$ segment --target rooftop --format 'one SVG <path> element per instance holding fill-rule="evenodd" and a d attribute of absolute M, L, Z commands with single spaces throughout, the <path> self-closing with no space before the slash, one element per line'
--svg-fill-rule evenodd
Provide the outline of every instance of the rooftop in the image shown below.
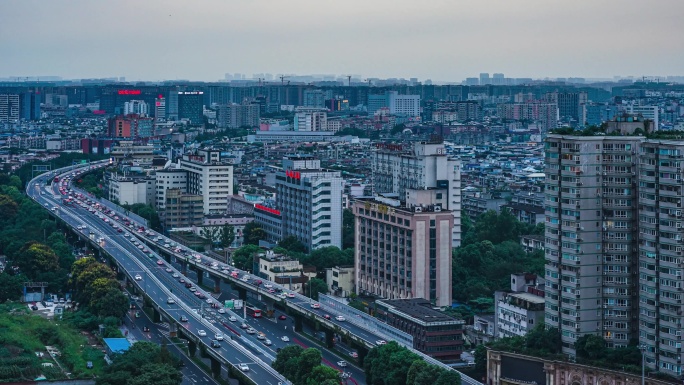
<path fill-rule="evenodd" d="M 545 301 L 544 297 L 541 297 L 530 293 L 524 292 L 520 292 L 518 293 L 513 293 L 509 294 L 509 296 L 518 298 L 527 302 L 535 304 L 543 304 Z"/>
<path fill-rule="evenodd" d="M 432 323 L 464 323 L 465 321 L 459 320 L 431 307 L 433 306 L 428 300 L 421 298 L 413 298 L 411 299 L 379 300 L 375 302 L 388 308 L 388 311 L 400 316 L 412 318 L 418 322 L 427 324 Z"/>
<path fill-rule="evenodd" d="M 116 353 L 122 353 L 128 350 L 131 346 L 130 342 L 125 338 L 104 338 L 103 340 L 111 352 Z"/>

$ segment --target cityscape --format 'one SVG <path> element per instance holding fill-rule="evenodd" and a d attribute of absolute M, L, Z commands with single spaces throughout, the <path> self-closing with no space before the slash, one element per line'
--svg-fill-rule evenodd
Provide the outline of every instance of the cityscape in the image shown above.
<path fill-rule="evenodd" d="M 637 385 L 681 384 L 684 380 L 682 342 L 684 327 L 684 77 L 679 42 L 661 43 L 681 30 L 675 15 L 684 5 L 668 0 L 657 6 L 580 1 L 549 6 L 525 0 L 516 5 L 492 0 L 466 6 L 465 2 L 346 4 L 315 6 L 304 1 L 231 4 L 212 0 L 203 5 L 167 2 L 103 4 L 8 0 L 0 6 L 0 37 L 0 50 L 9 54 L 0 65 L 0 383 L 21 384 L 44 382 L 84 385 Z M 20 15 L 36 11 L 29 21 Z"/>

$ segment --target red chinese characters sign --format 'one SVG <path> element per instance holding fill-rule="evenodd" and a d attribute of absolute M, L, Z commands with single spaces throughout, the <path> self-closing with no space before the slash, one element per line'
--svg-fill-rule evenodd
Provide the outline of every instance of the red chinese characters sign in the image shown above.
<path fill-rule="evenodd" d="M 267 207 L 259 204 L 255 204 L 255 208 L 275 215 L 281 215 L 281 212 L 278 210 Z"/>
<path fill-rule="evenodd" d="M 124 89 L 122 90 L 118 90 L 118 94 L 121 95 L 139 95 L 141 94 L 141 90 Z"/>
<path fill-rule="evenodd" d="M 286 176 L 295 179 L 301 179 L 301 174 L 300 172 L 292 171 L 286 171 Z"/>

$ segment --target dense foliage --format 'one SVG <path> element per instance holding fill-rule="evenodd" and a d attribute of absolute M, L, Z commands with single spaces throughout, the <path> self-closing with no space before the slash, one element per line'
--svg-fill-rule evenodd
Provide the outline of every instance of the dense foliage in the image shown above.
<path fill-rule="evenodd" d="M 497 350 L 550 358 L 561 353 L 562 345 L 560 331 L 556 328 L 552 328 L 546 329 L 543 324 L 539 324 L 524 336 L 520 337 L 503 338 L 490 343 L 488 347 Z"/>
<path fill-rule="evenodd" d="M 585 335 L 577 339 L 575 346 L 578 363 L 593 365 L 611 369 L 632 371 L 630 372 L 639 373 L 641 369 L 641 353 L 636 344 L 631 344 L 627 347 L 611 348 L 606 348 L 606 342 L 602 337 L 594 335 Z"/>
<path fill-rule="evenodd" d="M 264 229 L 260 227 L 257 223 L 253 222 L 249 222 L 244 226 L 243 233 L 243 241 L 244 245 L 258 245 L 260 240 L 266 240 L 266 233 Z"/>
<path fill-rule="evenodd" d="M 321 364 L 321 354 L 319 350 L 312 348 L 304 349 L 297 345 L 291 345 L 281 349 L 272 365 L 273 368 L 288 379 L 294 385 L 340 385 L 340 380 L 338 372 L 331 368 Z"/>
<path fill-rule="evenodd" d="M 448 371 L 436 366 L 428 364 L 415 354 L 393 341 L 386 344 L 373 348 L 364 359 L 364 369 L 367 385 L 461 385 L 460 375 L 454 371 Z"/>
<path fill-rule="evenodd" d="M 128 309 L 129 301 L 122 291 L 119 282 L 117 281 L 114 273 L 107 265 L 99 263 L 93 258 L 84 258 L 77 261 L 72 265 L 71 274 L 71 279 L 75 292 L 76 297 L 81 304 L 87 306 L 91 313 L 102 318 L 110 317 L 119 318 L 123 317 Z"/>
<path fill-rule="evenodd" d="M 121 204 L 121 207 L 133 213 L 134 213 L 147 220 L 151 228 L 156 231 L 162 231 L 161 222 L 160 218 L 158 214 L 152 205 L 145 204 L 141 203 L 137 203 L 132 205 L 125 204 Z"/>
<path fill-rule="evenodd" d="M 453 251 L 452 275 L 453 279 L 453 294 L 454 300 L 471 305 L 480 298 L 491 299 L 495 291 L 510 288 L 510 274 L 515 273 L 528 272 L 543 274 L 544 259 L 543 250 L 527 253 L 520 244 L 520 235 L 531 234 L 543 234 L 543 226 L 533 226 L 519 222 L 507 209 L 501 212 L 489 211 L 481 215 L 473 225 L 467 216 L 462 219 L 462 245 Z"/>
<path fill-rule="evenodd" d="M 319 293 L 326 294 L 328 293 L 328 287 L 325 281 L 321 279 L 317 278 L 311 278 L 307 284 L 305 291 L 305 295 L 315 300 L 319 300 Z"/>
<path fill-rule="evenodd" d="M 177 358 L 170 354 L 165 346 L 161 346 L 150 342 L 141 341 L 132 345 L 130 349 L 122 354 L 115 356 L 112 364 L 104 370 L 104 374 L 96 380 L 96 385 L 145 385 L 149 384 L 162 385 L 179 385 L 182 380 L 182 375 L 179 369 L 180 363 Z"/>

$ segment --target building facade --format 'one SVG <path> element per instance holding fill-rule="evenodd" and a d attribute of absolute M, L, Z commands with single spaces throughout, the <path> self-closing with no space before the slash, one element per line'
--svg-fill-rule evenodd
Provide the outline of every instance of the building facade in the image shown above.
<path fill-rule="evenodd" d="M 450 306 L 452 297 L 451 284 L 451 262 L 453 216 L 450 211 L 443 210 L 438 205 L 426 208 L 419 206 L 409 206 L 397 200 L 378 197 L 377 199 L 367 198 L 358 198 L 353 206 L 356 237 L 355 248 L 356 294 L 369 294 L 391 299 L 423 298 L 439 306 Z"/>
<path fill-rule="evenodd" d="M 202 196 L 198 195 L 189 194 L 178 188 L 173 188 L 166 191 L 165 198 L 164 209 L 161 213 L 161 219 L 165 229 L 184 228 L 194 226 L 201 226 L 203 223 L 204 212 L 203 211 L 203 201 Z"/>
<path fill-rule="evenodd" d="M 344 182 L 339 171 L 324 170 L 320 168 L 320 161 L 308 155 L 286 156 L 283 160 L 283 170 L 276 174 L 276 205 L 282 216 L 282 237 L 294 236 L 307 246 L 309 251 L 322 247 L 331 246 L 341 247 L 342 205 L 342 193 L 344 186 Z"/>
<path fill-rule="evenodd" d="M 500 291 L 495 293 L 495 324 L 494 333 L 496 338 L 503 338 L 519 336 L 523 336 L 536 327 L 544 324 L 545 309 L 544 288 L 545 288 L 544 279 L 538 278 L 535 274 L 524 273 L 520 274 L 511 274 L 511 290 L 506 292 Z"/>
<path fill-rule="evenodd" d="M 154 202 L 155 180 L 151 178 L 145 177 L 140 178 L 126 177 L 115 174 L 109 179 L 109 199 L 121 203 L 131 205 L 140 203 L 145 204 L 150 204 Z"/>
<path fill-rule="evenodd" d="M 194 154 L 185 155 L 178 162 L 178 168 L 187 172 L 187 193 L 202 196 L 203 200 L 204 213 L 209 214 L 224 213 L 227 209 L 228 199 L 233 193 L 233 165 L 221 159 L 221 152 L 213 150 L 199 150 Z"/>
<path fill-rule="evenodd" d="M 18 94 L 0 94 L 0 123 L 4 123 L 17 122 L 20 117 L 20 99 Z"/>
<path fill-rule="evenodd" d="M 202 125 L 204 121 L 203 115 L 204 97 L 204 91 L 179 91 L 177 94 L 177 102 L 178 120 L 186 119 L 193 125 Z"/>
<path fill-rule="evenodd" d="M 407 189 L 441 189 L 440 195 L 444 195 L 446 205 L 441 206 L 453 214 L 452 244 L 455 248 L 461 243 L 461 163 L 457 160 L 451 159 L 447 156 L 444 144 L 438 143 L 417 142 L 408 151 L 393 145 L 380 146 L 373 156 L 373 164 L 374 188 L 376 193 L 393 193 L 398 194 L 400 200 L 406 200 Z"/>
<path fill-rule="evenodd" d="M 166 201 L 166 192 L 170 189 L 180 189 L 182 192 L 187 193 L 187 171 L 174 168 L 169 168 L 167 169 L 157 170 L 155 174 L 156 187 L 156 191 L 154 203 L 157 210 L 164 210 Z"/>
<path fill-rule="evenodd" d="M 294 123 L 293 127 L 294 131 L 327 131 L 327 111 L 323 108 L 297 108 L 294 118 Z"/>

